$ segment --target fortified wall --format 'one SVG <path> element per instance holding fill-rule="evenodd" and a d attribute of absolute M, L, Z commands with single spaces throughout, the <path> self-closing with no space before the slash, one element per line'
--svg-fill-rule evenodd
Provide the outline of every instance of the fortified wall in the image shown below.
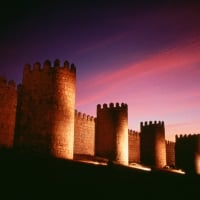
<path fill-rule="evenodd" d="M 129 163 L 140 163 L 140 133 L 136 131 L 129 129 L 128 132 L 128 141 L 129 157 Z"/>
<path fill-rule="evenodd" d="M 172 167 L 175 166 L 175 142 L 169 141 L 167 140 L 165 141 L 166 145 L 166 161 L 167 165 Z"/>
<path fill-rule="evenodd" d="M 176 136 L 176 142 L 165 141 L 165 131 L 164 122 L 141 122 L 139 132 L 128 129 L 128 104 L 122 103 L 97 105 L 96 112 L 96 117 L 90 116 L 75 110 L 76 84 L 76 70 L 75 66 L 67 61 L 61 66 L 60 62 L 57 58 L 52 65 L 50 61 L 46 60 L 42 65 L 37 62 L 32 66 L 28 65 L 24 65 L 23 78 L 22 83 L 16 88 L 14 81 L 8 81 L 4 78 L 0 78 L 0 147 L 13 148 L 18 151 L 32 152 L 67 159 L 73 159 L 80 155 L 95 157 L 101 157 L 126 165 L 131 162 L 140 163 L 159 168 L 169 165 L 175 165 L 188 171 L 191 167 L 194 172 L 200 174 L 200 135 Z"/>
<path fill-rule="evenodd" d="M 94 156 L 95 146 L 94 147 L 95 141 L 95 119 L 93 116 L 87 115 L 84 113 L 78 112 L 76 109 L 75 111 L 75 125 L 74 144 L 74 153 L 75 157 L 86 156 Z"/>
<path fill-rule="evenodd" d="M 10 148 L 13 146 L 14 132 L 15 124 L 15 120 L 17 101 L 17 91 L 16 87 L 15 82 L 11 80 L 9 81 L 5 80 L 7 79 L 3 77 L 0 77 L 0 145 L 1 147 Z"/>

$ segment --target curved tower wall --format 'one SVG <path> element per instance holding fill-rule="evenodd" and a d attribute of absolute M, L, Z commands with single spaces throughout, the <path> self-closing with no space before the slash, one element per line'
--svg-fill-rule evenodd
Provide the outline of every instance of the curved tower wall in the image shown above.
<path fill-rule="evenodd" d="M 15 82 L 11 80 L 9 81 L 5 80 L 7 79 L 3 77 L 0 77 L 0 147 L 11 148 L 13 147 L 14 136 L 15 122 L 16 113 L 17 99 L 17 92 Z"/>
<path fill-rule="evenodd" d="M 75 101 L 76 79 L 76 70 L 73 63 L 70 68 L 67 60 L 61 68 L 59 60 L 55 60 L 53 68 L 48 60 L 44 62 L 44 63 L 42 69 L 40 63 L 35 63 L 32 70 L 30 65 L 26 65 L 24 69 L 22 85 L 19 87 L 18 100 L 16 128 L 15 147 L 20 149 L 24 149 L 27 151 L 44 153 L 56 157 L 69 159 L 73 159 L 74 129 L 74 119 Z"/>
<path fill-rule="evenodd" d="M 142 163 L 153 167 L 160 168 L 164 167 L 166 164 L 166 152 L 165 135 L 165 131 L 164 122 L 156 122 L 156 120 L 153 124 L 150 120 L 149 124 L 148 122 L 142 123 L 144 122 L 141 122 L 140 141 L 141 161 Z"/>
<path fill-rule="evenodd" d="M 175 148 L 175 160 L 176 166 L 182 169 L 187 173 L 191 173 L 200 174 L 200 134 L 190 134 L 186 135 L 176 135 Z"/>
<path fill-rule="evenodd" d="M 113 103 L 108 104 L 110 105 L 105 104 L 104 103 L 102 108 L 101 105 L 97 105 L 96 131 L 95 132 L 95 156 L 105 157 L 106 158 L 112 161 L 116 161 L 117 163 L 127 165 L 128 163 L 128 108 L 127 104 L 121 103 L 123 104 L 116 103 L 116 107 Z"/>

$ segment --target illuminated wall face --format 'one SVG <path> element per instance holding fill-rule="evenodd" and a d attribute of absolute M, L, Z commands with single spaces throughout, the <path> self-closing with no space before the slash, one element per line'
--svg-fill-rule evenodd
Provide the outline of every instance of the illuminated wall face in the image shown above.
<path fill-rule="evenodd" d="M 67 67 L 61 68 L 58 66 L 55 70 L 55 89 L 53 93 L 53 96 L 56 102 L 56 107 L 53 118 L 53 122 L 50 122 L 53 124 L 52 133 L 51 145 L 53 145 L 49 148 L 51 149 L 51 154 L 56 157 L 71 159 L 73 159 L 74 137 L 74 126 L 75 118 L 74 114 L 75 106 L 75 94 L 76 90 L 75 85 L 76 80 L 74 71 L 68 69 Z"/>
<path fill-rule="evenodd" d="M 14 135 L 15 121 L 16 112 L 17 98 L 17 93 L 14 81 L 8 81 L 4 78 L 2 76 L 0 79 L 0 113 L 1 111 L 0 118 L 0 147 L 12 148 L 13 146 Z"/>
<path fill-rule="evenodd" d="M 168 166 L 175 166 L 175 142 L 170 141 L 166 141 L 166 161 Z"/>
<path fill-rule="evenodd" d="M 128 112 L 127 105 L 123 103 L 120 107 L 118 103 L 114 108 L 114 104 L 111 103 L 108 108 L 107 104 L 104 104 L 102 109 L 100 105 L 97 106 L 96 132 L 95 130 L 95 155 L 107 158 L 110 160 L 118 162 L 118 163 L 127 165 L 128 163 Z"/>
<path fill-rule="evenodd" d="M 44 64 L 43 69 L 40 68 L 40 64 L 36 63 L 31 71 L 30 66 L 25 66 L 24 71 L 23 80 L 21 89 L 19 91 L 19 99 L 17 113 L 17 119 L 15 143 L 15 147 L 26 149 L 29 151 L 38 152 L 51 155 L 57 157 L 71 159 L 73 158 L 74 130 L 74 121 L 76 78 L 76 71 L 73 65 L 69 70 L 69 64 L 65 61 L 64 67 L 60 67 L 58 61 L 55 61 L 53 68 L 48 60 Z"/>
<path fill-rule="evenodd" d="M 195 172 L 198 174 L 200 174 L 200 153 L 196 153 L 195 156 Z"/>
<path fill-rule="evenodd" d="M 77 155 L 87 155 L 94 156 L 94 150 L 95 124 L 95 118 L 84 113 L 79 112 L 75 111 L 75 124 L 74 143 L 74 154 Z"/>
<path fill-rule="evenodd" d="M 129 149 L 128 147 L 129 157 L 129 163 L 133 163 L 132 162 L 136 163 L 140 163 L 140 133 L 135 131 L 129 130 L 128 133 L 128 143 Z"/>

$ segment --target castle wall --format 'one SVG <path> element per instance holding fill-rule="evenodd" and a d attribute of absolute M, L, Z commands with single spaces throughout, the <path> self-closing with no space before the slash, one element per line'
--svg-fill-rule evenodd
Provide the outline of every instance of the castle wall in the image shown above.
<path fill-rule="evenodd" d="M 60 63 L 59 60 L 55 60 L 53 68 L 51 62 L 47 60 L 41 69 L 40 63 L 35 63 L 32 70 L 30 65 L 26 65 L 24 68 L 22 85 L 18 89 L 18 100 L 16 124 L 15 144 L 15 148 L 22 149 L 33 152 L 38 152 L 62 158 L 73 159 L 74 132 L 74 119 L 75 101 L 76 79 L 76 70 L 73 64 L 69 68 L 69 64 L 66 60 L 64 67 L 60 67 Z"/>
<path fill-rule="evenodd" d="M 176 165 L 177 167 L 182 169 L 188 173 L 193 173 L 200 174 L 200 134 L 190 134 L 188 135 L 179 135 L 181 136 L 176 135 L 175 152 L 175 157 Z"/>
<path fill-rule="evenodd" d="M 168 166 L 175 166 L 175 142 L 170 141 L 166 141 L 166 162 Z"/>
<path fill-rule="evenodd" d="M 79 155 L 85 155 L 94 156 L 94 152 L 95 132 L 95 118 L 84 113 L 78 112 L 76 109 L 75 112 L 75 126 L 74 145 L 74 154 Z"/>
<path fill-rule="evenodd" d="M 14 135 L 15 121 L 16 114 L 17 98 L 17 92 L 15 84 L 14 80 L 13 82 L 12 80 L 7 82 L 6 78 L 0 77 L 0 147 L 12 148 L 13 146 Z"/>
<path fill-rule="evenodd" d="M 110 160 L 115 161 L 120 164 L 128 164 L 128 108 L 127 104 L 122 103 L 120 106 L 117 102 L 115 107 L 113 103 L 110 103 L 110 105 L 104 104 L 102 109 L 101 105 L 97 105 L 96 131 L 95 132 L 95 155 L 98 156 L 107 158 Z"/>
<path fill-rule="evenodd" d="M 135 163 L 140 163 L 140 133 L 132 130 L 128 130 L 128 140 L 129 162 L 130 163 L 134 162 Z"/>
<path fill-rule="evenodd" d="M 166 150 L 165 137 L 165 133 L 164 122 L 156 122 L 156 120 L 153 124 L 150 120 L 149 124 L 148 122 L 145 122 L 144 125 L 141 121 L 141 126 L 140 137 L 141 135 L 140 141 L 141 161 L 142 163 L 153 167 L 160 168 L 164 167 L 166 164 Z"/>

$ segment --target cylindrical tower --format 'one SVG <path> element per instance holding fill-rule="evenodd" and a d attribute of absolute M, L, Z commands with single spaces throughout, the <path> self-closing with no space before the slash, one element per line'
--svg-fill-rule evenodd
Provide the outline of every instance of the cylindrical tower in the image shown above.
<path fill-rule="evenodd" d="M 166 164 L 166 152 L 165 135 L 165 131 L 164 122 L 158 121 L 160 122 L 156 122 L 156 120 L 153 124 L 150 120 L 149 124 L 148 122 L 145 122 L 144 125 L 142 121 L 141 124 L 140 129 L 140 143 L 141 161 L 142 163 L 153 167 L 160 168 L 164 167 Z"/>
<path fill-rule="evenodd" d="M 115 107 L 113 103 L 110 103 L 109 107 L 107 104 L 103 104 L 103 108 L 101 108 L 101 105 L 97 105 L 96 129 L 95 132 L 95 156 L 104 157 L 110 160 L 110 161 L 114 161 L 120 164 L 127 165 L 128 163 L 128 108 L 127 104 L 121 103 L 123 104 L 116 103 Z"/>
<path fill-rule="evenodd" d="M 31 71 L 29 64 L 24 67 L 23 82 L 19 89 L 18 99 L 19 99 L 17 110 L 16 134 L 15 141 L 15 147 L 23 150 L 42 153 L 60 158 L 73 159 L 74 129 L 75 94 L 76 86 L 76 70 L 73 63 L 70 68 L 67 60 L 61 68 L 59 60 L 55 60 L 53 68 L 47 59 L 44 64 L 42 70 L 39 63 L 35 63 Z"/>
<path fill-rule="evenodd" d="M 190 134 L 186 135 L 176 135 L 175 148 L 175 162 L 177 167 L 183 169 L 186 173 L 199 174 L 200 174 L 200 134 Z"/>

